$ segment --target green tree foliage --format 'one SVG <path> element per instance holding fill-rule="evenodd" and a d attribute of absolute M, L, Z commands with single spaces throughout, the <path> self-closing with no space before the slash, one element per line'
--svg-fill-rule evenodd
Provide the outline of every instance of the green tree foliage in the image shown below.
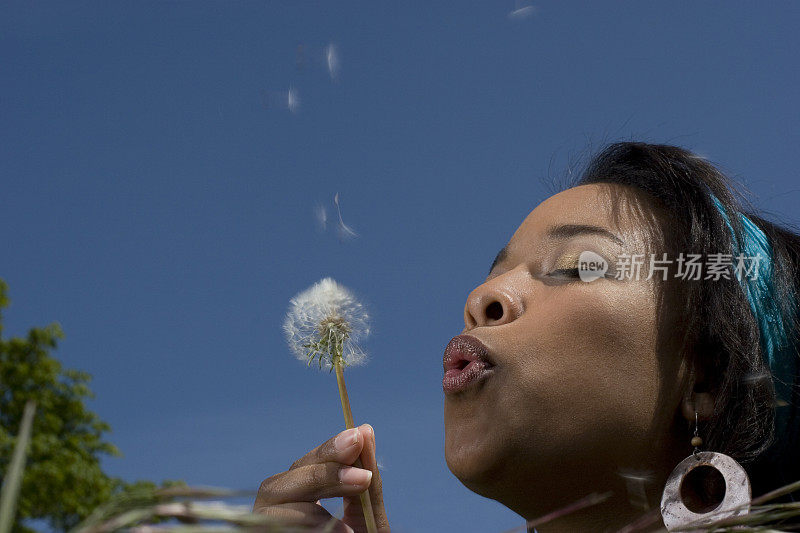
<path fill-rule="evenodd" d="M 22 523 L 26 519 L 45 519 L 55 530 L 68 530 L 90 515 L 93 509 L 115 496 L 153 483 L 142 481 L 131 484 L 105 474 L 100 467 L 101 455 L 120 456 L 120 451 L 102 436 L 111 428 L 84 405 L 85 398 L 95 398 L 88 385 L 92 377 L 86 372 L 64 369 L 59 361 L 50 355 L 64 334 L 57 323 L 41 328 L 31 328 L 25 338 L 3 338 L 2 311 L 9 305 L 7 285 L 0 279 L 0 482 L 8 468 L 26 401 L 33 398 L 37 405 L 28 457 L 19 497 L 13 533 L 23 533 L 33 531 Z M 167 481 L 165 486 L 177 483 Z"/>

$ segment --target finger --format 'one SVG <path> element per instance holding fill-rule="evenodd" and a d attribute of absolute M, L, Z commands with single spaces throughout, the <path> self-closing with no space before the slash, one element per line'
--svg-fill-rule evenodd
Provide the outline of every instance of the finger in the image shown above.
<path fill-rule="evenodd" d="M 275 475 L 263 481 L 257 493 L 255 507 L 265 507 L 279 504 L 297 502 L 314 502 L 320 499 L 356 495 L 368 489 L 373 473 L 369 470 L 343 465 L 339 463 L 329 462 L 320 464 L 312 464 L 300 467 Z"/>
<path fill-rule="evenodd" d="M 336 462 L 348 465 L 352 464 L 361 452 L 363 445 L 363 438 L 357 427 L 344 431 L 324 442 L 293 463 L 289 470 L 309 465 L 330 462 Z"/>
<path fill-rule="evenodd" d="M 270 506 L 254 509 L 254 513 L 268 516 L 274 519 L 281 527 L 294 527 L 312 528 L 316 531 L 323 531 L 337 533 L 353 533 L 353 529 L 334 517 L 321 505 L 304 502 L 302 503 L 289 503 Z"/>
<path fill-rule="evenodd" d="M 364 444 L 360 458 L 361 458 L 363 468 L 372 471 L 372 480 L 369 487 L 369 492 L 375 518 L 379 531 L 384 532 L 389 532 L 389 524 L 384 504 L 382 489 L 382 482 L 377 464 L 376 456 L 375 437 L 373 428 L 368 424 L 364 424 L 358 428 L 364 440 Z M 348 517 L 348 508 L 351 516 L 357 520 L 363 520 L 363 512 L 361 509 L 360 499 L 356 496 L 349 498 L 345 498 L 345 516 Z"/>
<path fill-rule="evenodd" d="M 377 462 L 375 432 L 371 425 L 365 424 L 363 428 L 366 432 L 365 436 L 365 447 L 368 449 L 362 451 L 361 457 L 364 468 L 373 472 L 372 480 L 369 489 L 376 522 L 379 532 L 384 533 L 389 533 L 389 522 L 385 508 L 382 487 L 382 480 Z"/>

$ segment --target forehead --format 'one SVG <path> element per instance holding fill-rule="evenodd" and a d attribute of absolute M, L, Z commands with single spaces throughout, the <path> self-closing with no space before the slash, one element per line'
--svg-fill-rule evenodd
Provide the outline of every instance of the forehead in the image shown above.
<path fill-rule="evenodd" d="M 582 185 L 562 191 L 544 200 L 528 215 L 509 241 L 510 249 L 521 243 L 533 243 L 541 241 L 548 228 L 564 224 L 589 225 L 604 228 L 621 237 L 628 244 L 646 243 L 648 232 L 641 217 L 635 215 L 642 207 L 640 194 L 630 187 L 608 183 Z"/>

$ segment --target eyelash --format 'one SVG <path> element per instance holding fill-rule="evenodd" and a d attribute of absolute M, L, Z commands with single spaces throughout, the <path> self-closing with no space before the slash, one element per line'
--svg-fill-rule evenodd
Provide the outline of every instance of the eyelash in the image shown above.
<path fill-rule="evenodd" d="M 575 268 L 567 268 L 557 269 L 552 271 L 547 275 L 560 275 L 564 277 L 571 278 L 579 278 L 579 272 L 577 267 Z"/>

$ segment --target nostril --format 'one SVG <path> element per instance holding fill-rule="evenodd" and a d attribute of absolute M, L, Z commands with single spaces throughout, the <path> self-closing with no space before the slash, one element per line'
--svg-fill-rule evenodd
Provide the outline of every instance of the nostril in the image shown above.
<path fill-rule="evenodd" d="M 501 302 L 494 301 L 486 307 L 485 313 L 488 319 L 495 320 L 500 320 L 503 316 L 503 308 Z"/>

